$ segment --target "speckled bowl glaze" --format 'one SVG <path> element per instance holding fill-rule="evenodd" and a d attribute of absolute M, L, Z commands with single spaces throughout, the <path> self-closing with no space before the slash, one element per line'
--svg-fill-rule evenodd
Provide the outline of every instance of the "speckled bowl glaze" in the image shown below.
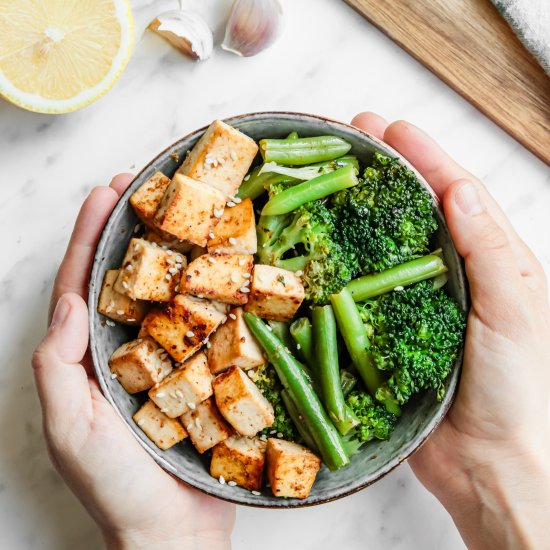
<path fill-rule="evenodd" d="M 89 287 L 90 347 L 96 374 L 103 392 L 146 451 L 166 470 L 188 484 L 210 495 L 240 504 L 261 507 L 286 508 L 319 504 L 343 497 L 364 488 L 378 480 L 404 461 L 421 446 L 441 421 L 451 405 L 460 376 L 461 357 L 457 360 L 452 373 L 448 378 L 446 395 L 440 403 L 432 393 L 426 393 L 404 408 L 403 414 L 389 442 L 370 442 L 353 458 L 349 467 L 332 474 L 324 466 L 319 473 L 309 497 L 304 500 L 275 498 L 266 487 L 259 496 L 241 488 L 222 485 L 208 474 L 208 457 L 200 456 L 187 440 L 166 451 L 159 450 L 133 422 L 132 416 L 146 397 L 142 395 L 134 396 L 128 394 L 117 381 L 110 378 L 108 359 L 112 352 L 123 343 L 135 337 L 136 330 L 122 325 L 106 327 L 96 309 L 103 276 L 106 270 L 120 265 L 133 229 L 138 220 L 128 202 L 130 195 L 158 170 L 171 177 L 179 164 L 173 158 L 175 152 L 181 160 L 193 146 L 206 128 L 201 128 L 174 143 L 149 163 L 138 175 L 116 205 L 102 233 L 94 258 Z M 283 137 L 295 130 L 302 136 L 337 135 L 352 144 L 351 153 L 357 156 L 362 163 L 368 163 L 376 151 L 399 158 L 401 163 L 414 170 L 398 153 L 373 136 L 346 124 L 311 115 L 279 112 L 264 112 L 233 117 L 225 121 L 255 139 Z M 462 262 L 453 245 L 437 199 L 423 178 L 417 173 L 418 178 L 433 197 L 433 206 L 440 226 L 434 243 L 443 250 L 449 270 L 448 292 L 458 300 L 463 310 L 467 309 L 467 287 Z"/>

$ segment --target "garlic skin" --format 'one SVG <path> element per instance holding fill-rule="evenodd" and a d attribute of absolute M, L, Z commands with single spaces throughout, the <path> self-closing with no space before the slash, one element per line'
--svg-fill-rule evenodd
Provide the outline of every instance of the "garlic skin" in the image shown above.
<path fill-rule="evenodd" d="M 206 60 L 211 56 L 213 49 L 213 36 L 212 32 L 205 21 L 197 14 L 191 11 L 177 10 L 172 10 L 163 13 L 158 16 L 149 24 L 148 28 L 161 36 L 169 42 L 182 53 L 195 60 Z"/>
<path fill-rule="evenodd" d="M 270 46 L 276 41 L 282 31 L 283 15 L 282 8 L 278 0 L 235 0 L 226 28 L 225 38 L 221 46 L 224 50 L 231 52 L 243 57 L 254 56 Z"/>

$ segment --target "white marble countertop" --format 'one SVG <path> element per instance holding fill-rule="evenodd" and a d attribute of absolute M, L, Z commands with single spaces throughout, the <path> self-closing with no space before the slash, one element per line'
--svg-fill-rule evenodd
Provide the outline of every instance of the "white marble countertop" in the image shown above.
<path fill-rule="evenodd" d="M 158 152 L 184 134 L 213 120 L 241 113 L 264 110 L 293 110 L 320 114 L 345 121 L 361 110 L 375 110 L 389 119 L 406 118 L 427 130 L 458 160 L 485 181 L 518 230 L 550 272 L 550 215 L 550 173 L 547 167 L 342 2 L 331 0 L 282 0 L 286 11 L 286 30 L 281 42 L 257 58 L 241 59 L 216 49 L 214 57 L 203 65 L 190 62 L 157 37 L 148 33 L 138 42 L 131 63 L 114 89 L 102 100 L 79 112 L 61 116 L 34 115 L 0 101 L 0 221 L 3 240 L 0 280 L 0 546 L 11 549 L 90 550 L 102 546 L 97 529 L 48 462 L 41 434 L 41 420 L 30 367 L 30 354 L 42 335 L 50 287 L 80 204 L 92 186 L 108 182 L 114 173 L 138 169 Z M 417 482 L 406 464 L 372 487 L 346 499 L 319 507 L 290 511 L 268 511 L 240 508 L 233 540 L 236 550 L 253 550 L 260 542 L 263 549 L 295 548 L 323 550 L 337 546 L 349 550 L 370 548 L 395 549 L 458 549 L 464 546 L 445 510 Z M 218 32 L 231 2 L 227 0 L 195 0 Z M 156 14 L 151 0 L 135 2 L 138 22 Z"/>

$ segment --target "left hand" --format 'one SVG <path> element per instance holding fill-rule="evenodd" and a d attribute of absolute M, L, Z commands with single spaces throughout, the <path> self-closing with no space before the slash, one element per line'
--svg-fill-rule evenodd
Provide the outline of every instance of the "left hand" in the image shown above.
<path fill-rule="evenodd" d="M 230 548 L 229 539 L 235 516 L 235 506 L 205 495 L 175 479 L 159 467 L 140 445 L 102 394 L 94 377 L 88 351 L 88 322 L 86 300 L 89 273 L 96 244 L 106 220 L 121 194 L 132 181 L 132 174 L 120 174 L 114 178 L 109 187 L 97 187 L 92 190 L 81 209 L 66 253 L 55 281 L 49 317 L 51 321 L 47 334 L 34 353 L 33 364 L 36 382 L 42 408 L 44 428 L 49 454 L 55 467 L 101 528 L 109 548 L 164 549 L 176 548 L 217 550 Z"/>

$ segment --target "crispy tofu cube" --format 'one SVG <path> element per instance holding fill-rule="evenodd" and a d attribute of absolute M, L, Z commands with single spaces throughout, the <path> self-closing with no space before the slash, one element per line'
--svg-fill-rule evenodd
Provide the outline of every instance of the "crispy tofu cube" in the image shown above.
<path fill-rule="evenodd" d="M 209 301 L 185 295 L 177 295 L 164 309 L 156 308 L 149 312 L 143 321 L 143 327 L 176 361 L 183 362 L 199 349 L 203 343 L 218 326 L 226 320 L 226 314 L 220 310 L 219 305 L 210 303 Z"/>
<path fill-rule="evenodd" d="M 229 314 L 229 319 L 214 333 L 210 339 L 210 347 L 207 352 L 208 356 L 208 362 L 210 369 L 213 374 L 218 374 L 226 370 L 231 367 L 236 366 L 246 370 L 262 365 L 265 361 L 260 345 L 250 331 L 244 320 L 242 308 L 235 308 Z"/>
<path fill-rule="evenodd" d="M 218 444 L 232 435 L 233 430 L 226 422 L 218 410 L 213 397 L 202 402 L 193 410 L 189 411 L 180 417 L 180 420 L 188 432 L 193 444 L 201 454 Z"/>
<path fill-rule="evenodd" d="M 160 411 L 152 401 L 147 401 L 135 414 L 133 418 L 136 423 L 153 443 L 155 443 L 161 450 L 166 450 L 186 438 L 188 435 L 186 431 L 179 421 L 170 418 Z"/>
<path fill-rule="evenodd" d="M 181 291 L 194 295 L 199 295 L 222 302 L 237 305 L 246 303 L 248 299 L 249 283 L 253 266 L 253 255 L 235 254 L 230 255 L 224 254 L 219 255 L 209 254 L 203 254 L 190 263 L 182 278 Z"/>
<path fill-rule="evenodd" d="M 153 219 L 156 213 L 161 200 L 167 188 L 170 183 L 170 179 L 161 172 L 158 171 L 134 192 L 129 199 L 130 203 L 137 215 L 144 224 L 149 227 L 153 227 Z"/>
<path fill-rule="evenodd" d="M 321 464 L 321 459 L 305 447 L 285 440 L 270 438 L 267 441 L 266 459 L 267 463 L 267 479 L 275 496 L 305 499 L 309 494 Z"/>
<path fill-rule="evenodd" d="M 143 239 L 132 238 L 123 261 L 114 289 L 134 300 L 139 299 L 143 300 L 167 302 L 176 294 L 182 270 L 186 268 L 186 257 L 175 253 L 170 250 L 165 250 Z"/>
<path fill-rule="evenodd" d="M 231 367 L 213 380 L 214 395 L 219 409 L 224 418 L 233 426 L 238 433 L 251 437 L 263 429 L 272 425 L 274 421 L 274 408 L 243 370 L 238 367 Z"/>
<path fill-rule="evenodd" d="M 149 337 L 150 336 L 148 332 L 144 326 L 142 325 L 141 324 L 137 337 L 138 339 L 141 338 Z"/>
<path fill-rule="evenodd" d="M 206 245 L 210 231 L 219 221 L 225 207 L 225 196 L 215 188 L 180 174 L 176 174 L 167 189 L 162 199 L 154 219 L 155 227 L 163 232 L 171 235 L 180 240 L 185 240 L 200 246 Z"/>
<path fill-rule="evenodd" d="M 257 240 L 255 219 L 252 201 L 250 199 L 246 199 L 234 206 L 225 209 L 219 223 L 211 231 L 207 245 L 209 253 L 246 254 L 255 254 L 257 251 Z"/>
<path fill-rule="evenodd" d="M 139 300 L 132 300 L 127 296 L 115 290 L 114 286 L 119 274 L 119 270 L 107 270 L 104 277 L 97 308 L 99 313 L 119 322 L 130 325 L 139 325 L 150 307 L 146 302 Z"/>
<path fill-rule="evenodd" d="M 266 443 L 258 438 L 251 438 L 235 435 L 214 446 L 210 467 L 210 474 L 216 478 L 222 477 L 226 481 L 233 481 L 238 485 L 247 489 L 259 491 L 262 486 L 262 481 L 265 458 Z"/>
<path fill-rule="evenodd" d="M 244 309 L 262 318 L 281 321 L 288 321 L 294 317 L 305 296 L 304 288 L 299 277 L 290 271 L 266 265 L 256 264 L 254 269 L 249 300 Z"/>
<path fill-rule="evenodd" d="M 109 360 L 110 371 L 115 375 L 126 391 L 132 394 L 147 390 L 164 379 L 172 370 L 172 364 L 166 352 L 151 337 L 144 337 L 125 343 L 114 351 Z"/>
<path fill-rule="evenodd" d="M 161 235 L 150 229 L 147 229 L 144 233 L 142 238 L 150 242 L 155 242 L 159 246 L 163 248 L 167 248 L 179 253 L 183 254 L 187 254 L 191 250 L 194 245 L 187 241 L 181 241 L 170 236 L 166 239 Z"/>
<path fill-rule="evenodd" d="M 177 172 L 215 187 L 226 196 L 230 197 L 234 196 L 248 171 L 258 151 L 258 146 L 254 140 L 232 127 L 219 120 L 215 120 L 209 127 L 190 152 Z"/>
<path fill-rule="evenodd" d="M 158 385 L 149 390 L 149 398 L 169 417 L 176 418 L 187 412 L 212 395 L 212 375 L 208 366 L 206 355 L 200 351 L 194 355 L 181 366 L 173 371 Z"/>

